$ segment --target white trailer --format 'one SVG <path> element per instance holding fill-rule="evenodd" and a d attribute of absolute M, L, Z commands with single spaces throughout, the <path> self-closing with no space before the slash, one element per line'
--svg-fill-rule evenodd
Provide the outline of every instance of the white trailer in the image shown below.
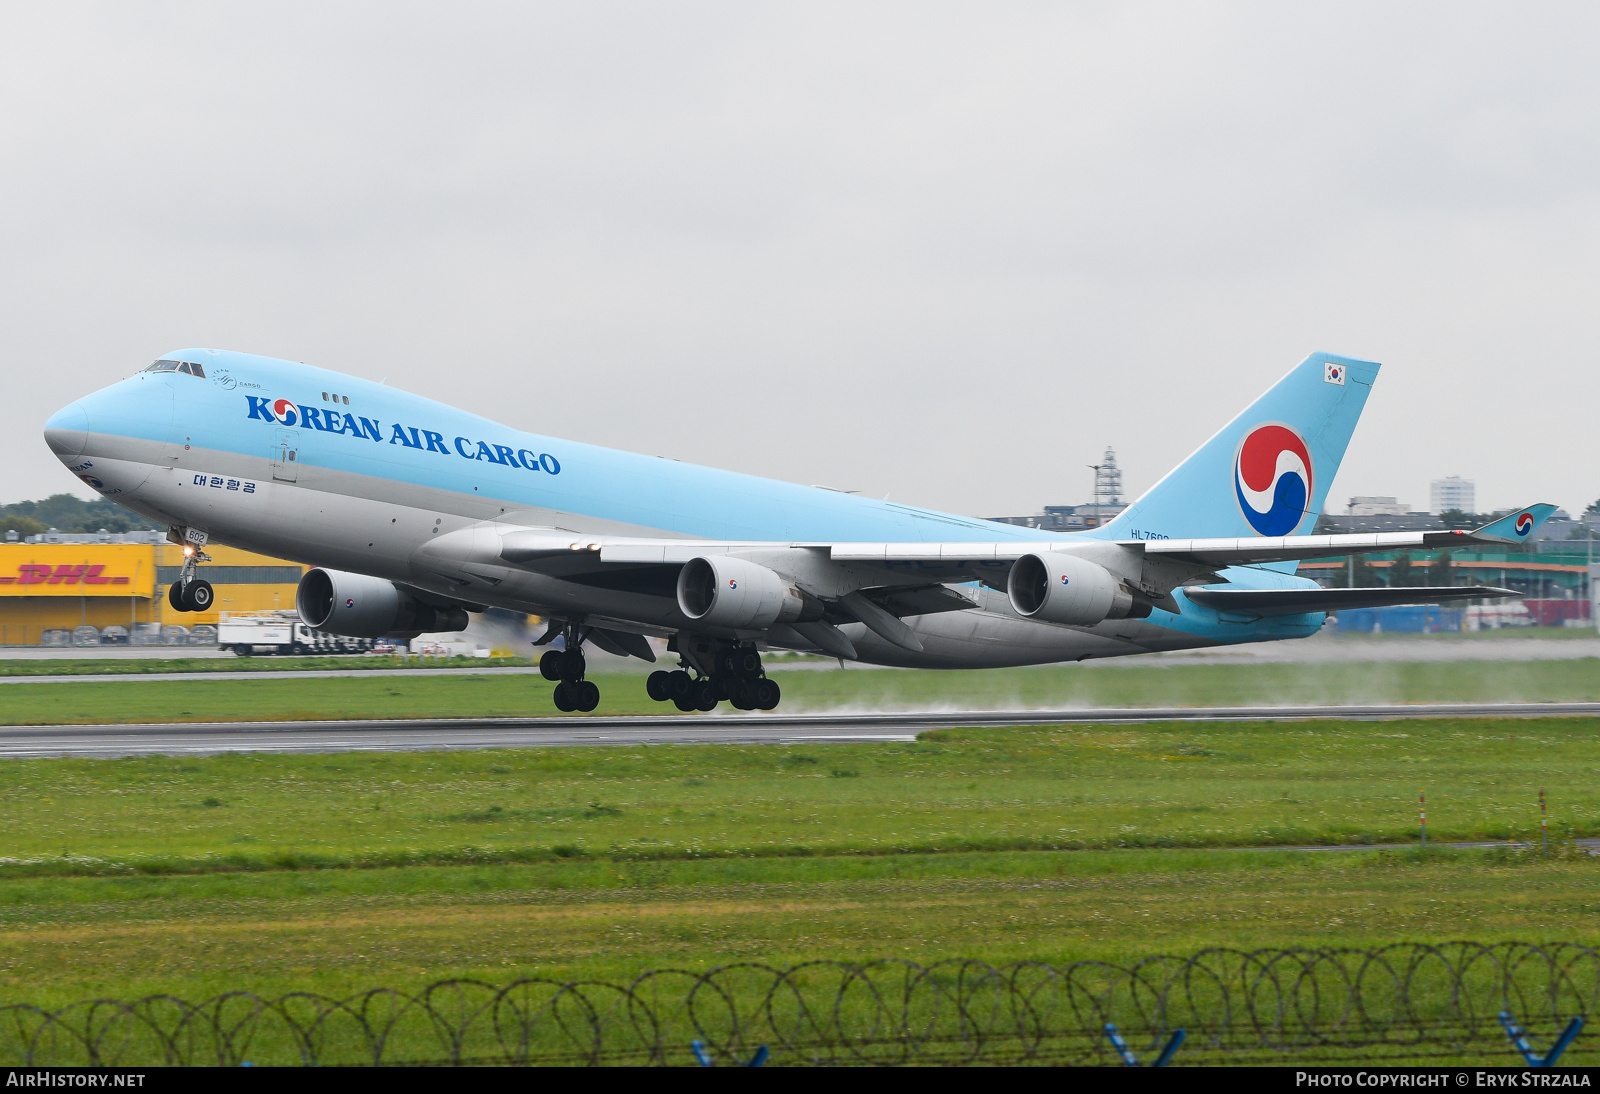
<path fill-rule="evenodd" d="M 309 628 L 294 611 L 270 611 L 251 613 L 221 613 L 218 625 L 218 645 L 223 649 L 230 649 L 240 656 L 267 654 L 330 654 L 371 652 L 374 640 L 339 636 Z"/>

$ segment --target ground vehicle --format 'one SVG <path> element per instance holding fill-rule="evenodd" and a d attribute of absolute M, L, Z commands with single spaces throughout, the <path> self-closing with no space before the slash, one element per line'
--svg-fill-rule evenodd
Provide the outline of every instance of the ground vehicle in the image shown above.
<path fill-rule="evenodd" d="M 256 654 L 317 654 L 370 652 L 374 644 L 372 640 L 339 636 L 307 627 L 293 610 L 255 613 L 222 613 L 217 629 L 217 641 L 220 647 L 232 650 L 241 657 Z"/>

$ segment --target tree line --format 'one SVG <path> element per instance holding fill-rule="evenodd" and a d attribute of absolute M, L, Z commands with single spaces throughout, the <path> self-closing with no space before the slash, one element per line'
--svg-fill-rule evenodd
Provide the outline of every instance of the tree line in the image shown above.
<path fill-rule="evenodd" d="M 101 497 L 88 502 L 71 494 L 61 493 L 36 501 L 22 501 L 0 506 L 0 532 L 15 531 L 19 539 L 43 533 L 52 528 L 65 533 L 93 534 L 103 530 L 113 533 L 159 528 L 156 524 Z"/>

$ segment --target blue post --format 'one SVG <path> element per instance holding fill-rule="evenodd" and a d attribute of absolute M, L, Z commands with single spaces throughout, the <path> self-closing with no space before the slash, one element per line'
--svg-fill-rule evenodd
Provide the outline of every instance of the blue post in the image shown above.
<path fill-rule="evenodd" d="M 1566 1049 L 1581 1031 L 1585 1021 L 1581 1016 L 1573 1018 L 1547 1052 L 1541 1055 L 1534 1049 L 1526 1033 L 1507 1012 L 1500 1012 L 1499 1019 L 1509 1039 L 1524 1057 L 1530 1067 L 1543 1068 L 1554 1066 Z"/>
<path fill-rule="evenodd" d="M 1143 1066 L 1122 1037 L 1113 1023 L 1106 1023 L 1104 1028 L 1110 1042 L 1126 1066 L 1133 1067 Z M 1164 1067 L 1168 1064 L 1185 1039 L 1185 1030 L 1180 1028 L 1173 1033 L 1150 1067 Z"/>
<path fill-rule="evenodd" d="M 700 1066 L 707 1067 L 715 1066 L 714 1062 L 703 1042 L 696 1040 L 691 1043 L 691 1049 Z M 770 1054 L 768 1045 L 762 1044 L 749 1062 L 739 1066 L 750 1067 L 759 1067 L 763 1066 Z"/>
<path fill-rule="evenodd" d="M 1185 1029 L 1176 1030 L 1152 1065 L 1154 1067 L 1165 1067 L 1185 1040 Z"/>
<path fill-rule="evenodd" d="M 1104 1028 L 1113 1047 L 1123 1061 L 1125 1066 L 1134 1067 L 1139 1066 L 1139 1061 L 1120 1034 L 1114 1024 L 1107 1023 Z"/>

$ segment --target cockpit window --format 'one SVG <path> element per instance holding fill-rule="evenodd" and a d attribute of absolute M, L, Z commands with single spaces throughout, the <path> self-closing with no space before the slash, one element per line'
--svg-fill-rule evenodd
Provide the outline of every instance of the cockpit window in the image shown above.
<path fill-rule="evenodd" d="M 201 378 L 205 378 L 204 368 L 199 363 L 178 361 L 167 359 L 160 359 L 149 366 L 143 371 L 152 372 L 180 372 Z"/>

